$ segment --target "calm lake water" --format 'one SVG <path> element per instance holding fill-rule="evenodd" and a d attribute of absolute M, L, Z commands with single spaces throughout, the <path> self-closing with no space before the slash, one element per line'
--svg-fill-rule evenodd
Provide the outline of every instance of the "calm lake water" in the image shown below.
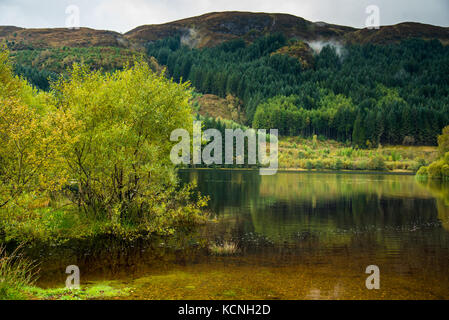
<path fill-rule="evenodd" d="M 115 281 L 114 285 L 132 287 L 134 291 L 128 298 L 134 299 L 449 299 L 449 188 L 444 186 L 428 186 L 417 182 L 413 176 L 372 174 L 280 173 L 274 176 L 259 176 L 258 171 L 230 170 L 187 170 L 179 173 L 184 182 L 197 181 L 200 192 L 211 197 L 209 210 L 214 221 L 201 228 L 196 234 L 175 245 L 163 240 L 150 246 L 140 243 L 127 248 L 125 244 L 109 244 L 105 253 L 104 243 L 98 242 L 98 250 L 90 248 L 96 244 L 86 244 L 67 255 L 69 245 L 65 253 L 49 252 L 41 256 L 54 255 L 42 265 L 41 286 L 55 286 L 59 280 L 63 285 L 65 265 L 80 264 L 83 282 L 88 283 L 102 280 Z M 368 290 L 364 282 L 368 276 L 365 271 L 370 264 L 380 268 L 380 290 Z M 235 253 L 228 255 L 214 255 L 207 248 L 224 244 L 235 246 Z"/>

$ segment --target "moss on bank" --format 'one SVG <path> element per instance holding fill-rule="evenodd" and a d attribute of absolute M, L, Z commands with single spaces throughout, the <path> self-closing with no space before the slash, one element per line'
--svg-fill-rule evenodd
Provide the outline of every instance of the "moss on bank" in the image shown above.
<path fill-rule="evenodd" d="M 127 296 L 132 292 L 132 288 L 118 288 L 110 282 L 104 282 L 88 286 L 84 286 L 79 289 L 57 288 L 46 289 L 35 286 L 30 286 L 19 288 L 10 288 L 6 294 L 0 293 L 0 300 L 97 300 L 106 299 L 123 298 Z"/>
<path fill-rule="evenodd" d="M 102 282 L 98 282 L 84 286 L 78 289 L 60 288 L 54 288 L 46 289 L 35 286 L 36 281 L 38 278 L 39 272 L 38 263 L 25 256 L 23 251 L 24 245 L 20 245 L 11 252 L 8 252 L 5 246 L 0 246 L 0 300 L 28 300 L 32 299 L 49 300 L 76 300 L 99 299 L 109 299 L 115 297 L 122 297 L 128 295 L 132 289 L 119 285 L 121 284 L 112 281 Z"/>
<path fill-rule="evenodd" d="M 34 287 L 25 287 L 22 294 L 28 299 L 47 300 L 86 300 L 111 299 L 120 297 L 122 298 L 128 296 L 133 289 L 124 287 L 120 288 L 119 289 L 115 283 L 109 281 L 107 282 L 102 282 L 89 286 L 85 286 L 78 289 L 59 288 L 45 289 Z"/>

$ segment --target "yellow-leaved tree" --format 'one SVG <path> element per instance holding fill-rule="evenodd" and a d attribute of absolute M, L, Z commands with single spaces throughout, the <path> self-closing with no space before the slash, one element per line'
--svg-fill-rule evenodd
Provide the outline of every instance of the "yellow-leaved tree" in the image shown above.
<path fill-rule="evenodd" d="M 57 109 L 54 103 L 54 99 L 48 93 L 39 93 L 24 80 L 14 76 L 6 48 L 3 45 L 0 49 L 0 208 L 16 202 L 25 194 L 36 196 L 41 196 L 53 190 L 58 190 L 66 183 L 67 175 L 63 165 L 63 154 L 70 144 L 72 138 L 67 134 L 67 130 L 74 130 L 76 123 L 70 114 Z"/>
<path fill-rule="evenodd" d="M 73 183 L 71 187 L 73 200 L 90 215 L 103 216 L 115 222 L 131 219 L 143 222 L 153 219 L 158 215 L 154 212 L 160 212 L 164 219 L 177 215 L 188 206 L 188 201 L 181 206 L 174 205 L 173 199 L 187 193 L 175 192 L 177 181 L 175 171 L 169 155 L 173 144 L 170 140 L 171 131 L 180 127 L 191 131 L 192 123 L 192 112 L 188 101 L 191 94 L 188 84 L 178 84 L 168 79 L 162 74 L 154 73 L 146 63 L 137 61 L 133 66 L 108 75 L 97 71 L 90 71 L 86 67 L 75 65 L 68 79 L 61 79 L 53 85 L 53 92 L 58 100 L 58 107 L 71 113 L 81 125 L 70 133 L 76 141 L 70 151 L 65 155 Z M 191 212 L 196 212 L 197 204 L 193 204 Z"/>

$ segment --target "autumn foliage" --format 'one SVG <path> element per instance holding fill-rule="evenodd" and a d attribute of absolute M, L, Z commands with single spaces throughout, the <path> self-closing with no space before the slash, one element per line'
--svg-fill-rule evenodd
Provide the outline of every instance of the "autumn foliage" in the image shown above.
<path fill-rule="evenodd" d="M 0 58 L 0 206 L 4 208 L 34 208 L 32 202 L 52 204 L 42 199 L 58 200 L 66 205 L 70 203 L 82 214 L 93 219 L 101 218 L 118 226 L 124 223 L 135 223 L 149 231 L 163 232 L 178 224 L 197 220 L 207 199 L 200 197 L 191 202 L 192 187 L 179 188 L 174 166 L 170 161 L 169 155 L 172 145 L 169 138 L 171 131 L 177 128 L 191 129 L 192 117 L 189 101 L 191 94 L 187 84 L 178 84 L 152 71 L 145 62 L 135 61 L 132 66 L 111 74 L 91 71 L 80 65 L 74 65 L 68 77 L 62 77 L 52 84 L 52 90 L 48 93 L 37 91 L 24 80 L 13 75 L 6 48 L 1 49 Z"/>

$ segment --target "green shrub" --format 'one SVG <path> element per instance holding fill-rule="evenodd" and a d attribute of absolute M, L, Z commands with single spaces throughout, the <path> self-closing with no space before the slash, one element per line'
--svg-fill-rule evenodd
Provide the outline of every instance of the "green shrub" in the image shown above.
<path fill-rule="evenodd" d="M 303 159 L 307 157 L 307 155 L 304 151 L 300 150 L 299 152 L 298 150 L 298 157 L 299 159 Z"/>
<path fill-rule="evenodd" d="M 368 167 L 368 162 L 364 160 L 360 161 L 355 162 L 356 168 L 358 170 L 366 170 L 370 167 Z"/>
<path fill-rule="evenodd" d="M 313 169 L 313 164 L 309 159 L 306 163 L 306 169 L 310 170 Z"/>
<path fill-rule="evenodd" d="M 334 169 L 335 168 L 337 170 L 341 170 L 343 167 L 343 161 L 342 163 L 341 159 L 337 159 L 335 163 Z"/>
<path fill-rule="evenodd" d="M 427 166 L 423 166 L 421 167 L 420 167 L 417 173 L 418 176 L 428 176 L 428 168 Z"/>
<path fill-rule="evenodd" d="M 437 161 L 433 163 L 428 167 L 428 175 L 432 178 L 441 178 L 441 172 L 443 164 L 443 162 L 441 161 Z"/>
<path fill-rule="evenodd" d="M 449 166 L 448 164 L 444 164 L 441 169 L 441 174 L 443 179 L 445 180 L 449 179 Z"/>
<path fill-rule="evenodd" d="M 334 166 L 334 161 L 331 159 L 328 158 L 323 160 L 323 165 L 325 169 L 329 169 L 329 170 L 334 168 L 335 164 Z"/>
<path fill-rule="evenodd" d="M 368 162 L 368 168 L 371 170 L 386 170 L 387 168 L 387 167 L 384 160 L 381 156 L 375 156 L 377 157 L 371 158 Z"/>
<path fill-rule="evenodd" d="M 344 160 L 343 163 L 343 168 L 348 170 L 355 169 L 356 169 L 355 166 L 355 165 L 352 161 L 348 160 Z"/>
<path fill-rule="evenodd" d="M 393 161 L 397 161 L 401 160 L 401 155 L 395 151 L 391 151 L 391 160 Z"/>
<path fill-rule="evenodd" d="M 317 139 L 317 135 L 314 135 L 313 138 L 312 143 L 313 149 L 316 149 L 318 145 Z"/>
<path fill-rule="evenodd" d="M 315 168 L 320 170 L 324 168 L 324 165 L 322 160 L 317 160 L 315 163 Z"/>
<path fill-rule="evenodd" d="M 449 126 L 445 127 L 443 130 L 442 136 L 441 134 L 438 138 L 438 140 L 439 150 L 441 155 L 447 154 L 448 151 L 449 153 Z"/>
<path fill-rule="evenodd" d="M 352 148 L 344 148 L 338 151 L 338 156 L 340 156 L 350 158 L 352 155 L 354 151 L 355 150 L 351 147 Z"/>
<path fill-rule="evenodd" d="M 399 168 L 399 170 L 406 169 L 407 165 L 406 163 L 398 161 L 394 161 L 396 162 L 393 162 L 393 171 L 394 169 L 398 170 Z"/>
<path fill-rule="evenodd" d="M 418 159 L 419 160 L 413 162 L 413 163 L 410 167 L 410 169 L 414 171 L 415 172 L 416 172 L 422 167 L 426 165 L 426 161 L 423 159 L 422 158 Z"/>

